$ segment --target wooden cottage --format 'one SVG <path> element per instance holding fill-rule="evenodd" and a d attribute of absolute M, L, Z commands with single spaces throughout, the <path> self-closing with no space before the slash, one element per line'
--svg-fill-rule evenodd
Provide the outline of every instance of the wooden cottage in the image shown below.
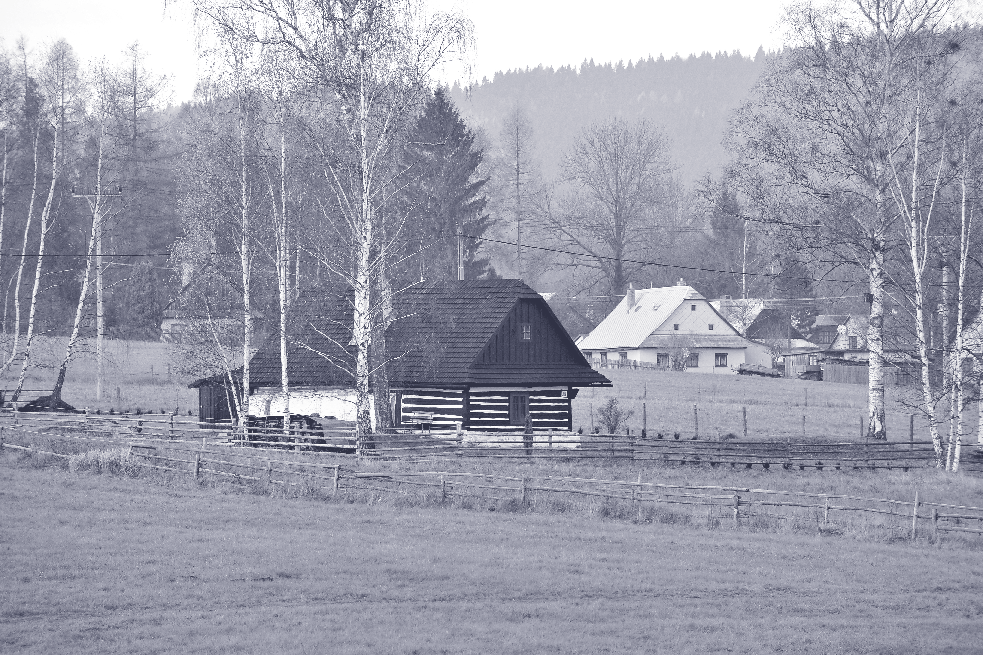
<path fill-rule="evenodd" d="M 463 429 L 488 431 L 521 429 L 529 416 L 534 429 L 573 430 L 571 402 L 581 387 L 612 385 L 605 377 L 592 369 L 543 298 L 521 281 L 501 279 L 423 283 L 402 291 L 393 299 L 393 321 L 385 335 L 394 426 L 409 429 L 426 423 L 436 429 L 451 429 L 460 424 Z M 263 416 L 289 414 L 354 420 L 353 376 L 355 355 L 351 332 L 353 299 L 351 291 L 317 289 L 306 292 L 292 305 L 288 331 L 288 371 L 290 392 L 286 398 L 280 389 L 281 369 L 279 336 L 271 336 L 250 362 L 250 415 Z"/>

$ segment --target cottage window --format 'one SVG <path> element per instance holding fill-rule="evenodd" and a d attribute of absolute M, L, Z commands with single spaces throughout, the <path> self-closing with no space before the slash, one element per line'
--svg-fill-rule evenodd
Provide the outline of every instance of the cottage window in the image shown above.
<path fill-rule="evenodd" d="M 527 323 L 523 323 L 521 326 L 521 341 L 531 341 L 531 324 Z"/>
<path fill-rule="evenodd" d="M 605 352 L 601 352 L 600 355 L 600 360 L 602 365 L 606 365 L 608 360 L 607 353 Z"/>
<path fill-rule="evenodd" d="M 708 330 L 713 331 L 714 329 L 714 324 L 710 323 L 712 324 L 708 324 Z"/>
<path fill-rule="evenodd" d="M 680 329 L 680 325 L 678 324 L 674 324 L 673 327 L 673 329 L 677 331 Z"/>
<path fill-rule="evenodd" d="M 657 359 L 656 363 L 658 367 L 662 367 L 667 368 L 669 367 L 669 353 L 657 353 Z"/>
<path fill-rule="evenodd" d="M 627 353 L 628 352 L 619 352 L 619 361 L 622 363 L 626 363 L 628 358 Z"/>
<path fill-rule="evenodd" d="M 526 419 L 529 414 L 529 393 L 524 393 L 514 392 L 510 394 L 509 413 L 509 424 L 515 426 L 525 426 Z"/>
<path fill-rule="evenodd" d="M 692 304 L 691 307 L 691 311 L 696 311 L 697 306 L 694 304 Z"/>
<path fill-rule="evenodd" d="M 686 368 L 699 368 L 699 352 L 692 352 L 687 354 L 684 364 Z"/>
<path fill-rule="evenodd" d="M 715 362 L 714 367 L 728 367 L 728 353 L 715 353 Z"/>
<path fill-rule="evenodd" d="M 813 366 L 818 365 L 818 356 L 816 355 L 809 355 L 808 361 L 809 365 Z"/>
<path fill-rule="evenodd" d="M 858 337 L 856 336 L 850 336 L 849 339 L 849 349 L 854 350 L 858 349 Z"/>

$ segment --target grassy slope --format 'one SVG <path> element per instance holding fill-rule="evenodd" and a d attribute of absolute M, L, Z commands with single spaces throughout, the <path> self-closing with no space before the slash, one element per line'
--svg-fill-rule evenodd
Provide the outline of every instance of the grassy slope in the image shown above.
<path fill-rule="evenodd" d="M 5 563 L 0 569 L 0 652 L 349 652 L 353 653 L 844 652 L 972 652 L 983 615 L 983 567 L 976 552 L 770 534 L 733 534 L 663 525 L 637 525 L 569 517 L 356 506 L 219 493 L 178 484 L 155 486 L 139 481 L 0 466 L 0 545 Z"/>

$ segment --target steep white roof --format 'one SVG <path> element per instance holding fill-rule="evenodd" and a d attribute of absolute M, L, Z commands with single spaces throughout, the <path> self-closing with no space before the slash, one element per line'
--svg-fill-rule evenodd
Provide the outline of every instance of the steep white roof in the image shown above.
<path fill-rule="evenodd" d="M 650 334 L 664 324 L 675 310 L 686 300 L 706 299 L 689 285 L 676 286 L 634 290 L 635 304 L 629 307 L 630 294 L 626 295 L 612 312 L 586 337 L 576 345 L 582 350 L 595 350 L 639 347 Z"/>

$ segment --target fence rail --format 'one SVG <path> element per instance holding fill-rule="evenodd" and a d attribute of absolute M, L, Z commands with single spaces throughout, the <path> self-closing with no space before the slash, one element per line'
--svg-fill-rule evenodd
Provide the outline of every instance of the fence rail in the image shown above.
<path fill-rule="evenodd" d="M 334 495 L 367 492 L 394 494 L 424 493 L 441 502 L 456 498 L 528 505 L 541 497 L 619 503 L 625 514 L 644 520 L 659 508 L 680 507 L 704 517 L 708 526 L 729 522 L 736 526 L 756 517 L 815 522 L 820 530 L 837 530 L 837 517 L 857 513 L 879 516 L 885 527 L 915 539 L 920 521 L 927 522 L 933 536 L 948 532 L 983 535 L 983 507 L 924 502 L 915 493 L 914 501 L 715 485 L 676 485 L 642 481 L 641 475 L 634 481 L 564 476 L 532 476 L 520 477 L 497 474 L 441 470 L 423 471 L 385 471 L 361 470 L 347 462 L 325 462 L 319 454 L 237 448 L 232 444 L 136 440 L 126 446 L 127 460 L 142 468 L 201 478 L 208 475 L 240 482 L 317 490 Z M 72 460 L 72 455 L 44 449 L 29 442 L 33 436 L 43 436 L 79 442 L 85 447 L 120 445 L 112 439 L 76 434 L 41 434 L 24 425 L 0 433 L 0 448 Z"/>
<path fill-rule="evenodd" d="M 430 432 L 367 435 L 362 454 L 378 458 L 415 460 L 450 456 L 499 459 L 532 458 L 622 460 L 680 465 L 777 468 L 788 470 L 907 470 L 936 465 L 931 442 L 828 442 L 795 440 L 769 441 L 660 438 L 619 435 L 584 435 L 568 432 L 540 431 L 533 434 L 436 431 Z M 254 427 L 234 430 L 231 425 L 203 428 L 197 420 L 173 415 L 111 415 L 11 412 L 0 413 L 0 437 L 6 428 L 22 428 L 49 435 L 73 433 L 95 439 L 123 439 L 133 442 L 160 440 L 173 443 L 218 444 L 264 449 L 354 454 L 355 438 L 348 430 Z M 966 444 L 960 469 L 970 472 L 983 472 L 983 452 Z"/>

